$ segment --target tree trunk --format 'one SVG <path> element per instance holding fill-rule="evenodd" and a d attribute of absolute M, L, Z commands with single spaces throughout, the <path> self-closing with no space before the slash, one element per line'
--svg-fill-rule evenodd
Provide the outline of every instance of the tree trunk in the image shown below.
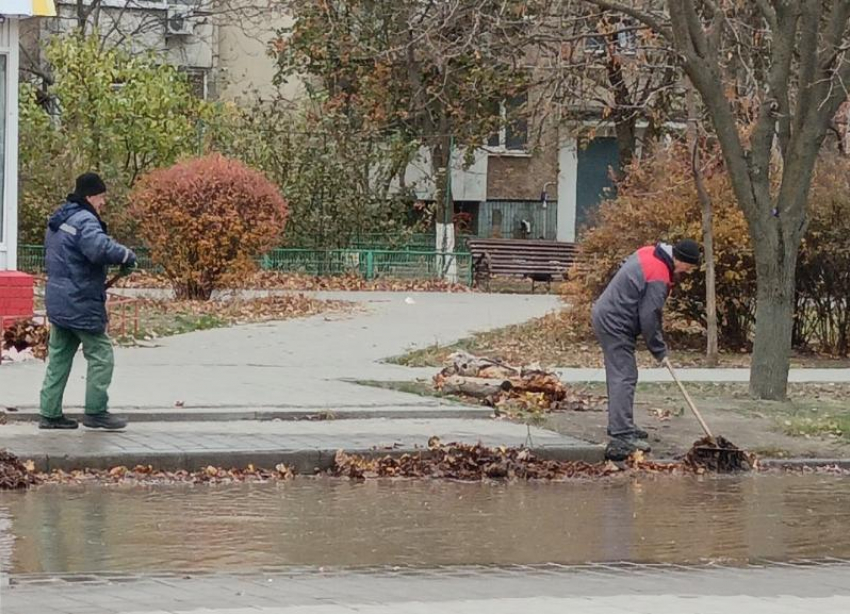
<path fill-rule="evenodd" d="M 702 221 L 703 243 L 706 269 L 705 274 L 706 300 L 706 329 L 707 339 L 706 352 L 707 366 L 716 367 L 719 361 L 717 312 L 716 305 L 716 285 L 715 264 L 713 240 L 713 203 L 705 187 L 700 166 L 698 140 L 694 140 L 692 147 L 692 171 L 702 211 Z"/>
<path fill-rule="evenodd" d="M 699 130 L 698 132 L 699 119 L 697 111 L 695 94 L 693 87 L 689 87 L 687 93 L 687 103 L 689 119 L 689 137 L 691 141 L 692 152 L 691 165 L 694 181 L 702 210 L 702 226 L 706 268 L 705 275 L 706 297 L 706 333 L 707 337 L 706 352 L 707 366 L 716 367 L 719 361 L 718 332 L 716 301 L 716 283 L 713 238 L 713 204 L 704 184 L 700 161 Z"/>
<path fill-rule="evenodd" d="M 441 278 L 451 283 L 457 283 L 457 264 L 453 253 L 455 249 L 454 234 L 452 225 L 453 209 L 453 204 L 451 192 L 451 168 L 452 141 L 450 137 L 439 136 L 431 148 L 432 168 L 435 184 L 434 194 L 435 204 L 435 247 L 439 255 L 437 259 L 437 265 Z"/>
<path fill-rule="evenodd" d="M 511 390 L 513 386 L 510 381 L 506 380 L 490 379 L 471 377 L 451 376 L 443 382 L 441 390 L 444 394 L 459 395 L 464 395 L 482 399 L 494 397 L 502 392 Z"/>
<path fill-rule="evenodd" d="M 707 366 L 716 367 L 719 361 L 718 325 L 716 301 L 716 285 L 715 262 L 713 240 L 713 211 L 711 199 L 707 199 L 702 202 L 703 212 L 702 218 L 703 226 L 703 238 L 706 269 L 705 273 L 706 293 L 706 320 L 707 342 L 706 350 Z"/>
<path fill-rule="evenodd" d="M 774 228 L 766 231 L 756 242 L 755 250 L 757 273 L 757 297 L 755 335 L 750 378 L 750 394 L 760 399 L 781 401 L 786 398 L 792 340 L 798 242 L 790 237 L 783 238 L 783 232 L 777 220 Z"/>
<path fill-rule="evenodd" d="M 434 179 L 435 220 L 438 224 L 451 222 L 451 196 L 449 184 L 450 178 L 450 151 L 451 145 L 450 138 L 438 136 L 430 148 L 432 172 Z"/>

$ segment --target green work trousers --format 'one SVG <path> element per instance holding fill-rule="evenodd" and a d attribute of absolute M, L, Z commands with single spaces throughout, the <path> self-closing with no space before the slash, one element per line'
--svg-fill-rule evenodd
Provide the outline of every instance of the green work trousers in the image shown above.
<path fill-rule="evenodd" d="M 85 414 L 97 414 L 105 412 L 108 406 L 108 391 L 112 378 L 114 366 L 113 348 L 110 338 L 104 333 L 92 333 L 64 328 L 52 324 L 50 329 L 48 363 L 40 399 L 40 410 L 42 417 L 55 418 L 63 415 L 62 402 L 65 389 L 72 367 L 74 356 L 82 343 L 83 353 L 88 365 L 86 383 Z"/>

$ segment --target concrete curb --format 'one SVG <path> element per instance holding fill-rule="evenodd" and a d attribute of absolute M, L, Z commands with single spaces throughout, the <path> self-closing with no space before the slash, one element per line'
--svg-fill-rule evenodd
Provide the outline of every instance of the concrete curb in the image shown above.
<path fill-rule="evenodd" d="M 793 469 L 814 468 L 818 468 L 835 466 L 841 469 L 850 469 L 850 459 L 846 458 L 831 459 L 817 458 L 801 458 L 797 459 L 759 459 L 759 466 L 765 468 Z"/>
<path fill-rule="evenodd" d="M 270 470 L 279 464 L 289 465 L 300 475 L 310 475 L 332 468 L 337 449 L 304 449 L 298 450 L 255 451 L 251 450 L 164 452 L 129 452 L 122 454 L 92 454 L 65 456 L 39 454 L 26 456 L 27 460 L 33 461 L 36 470 L 42 472 L 57 470 L 68 471 L 87 469 L 106 470 L 119 466 L 131 467 L 148 465 L 162 471 L 198 471 L 210 466 L 229 468 L 244 468 L 250 465 Z M 585 445 L 538 447 L 529 448 L 538 458 L 550 460 L 598 463 L 604 460 L 605 447 L 589 443 Z M 399 457 L 405 454 L 427 454 L 428 450 L 421 448 L 400 448 L 391 450 L 361 449 L 345 449 L 347 454 L 364 456 L 368 458 L 389 456 Z"/>

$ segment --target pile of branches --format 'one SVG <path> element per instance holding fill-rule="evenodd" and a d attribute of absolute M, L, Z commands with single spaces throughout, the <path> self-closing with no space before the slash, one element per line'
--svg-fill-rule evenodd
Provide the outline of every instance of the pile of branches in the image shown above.
<path fill-rule="evenodd" d="M 582 478 L 602 478 L 634 472 L 662 474 L 703 473 L 684 463 L 658 463 L 646 460 L 640 452 L 621 464 L 607 462 L 595 464 L 576 461 L 560 461 L 540 459 L 526 448 L 487 447 L 480 444 L 475 445 L 459 443 L 442 444 L 437 438 L 432 438 L 427 451 L 399 456 L 368 457 L 348 454 L 343 451 L 337 452 L 333 467 L 326 472 L 332 476 L 360 480 L 379 478 L 444 479 L 463 481 L 501 480 L 560 480 Z"/>
<path fill-rule="evenodd" d="M 518 367 L 496 360 L 473 356 L 465 352 L 457 352 L 449 356 L 446 366 L 434 377 L 435 388 L 444 394 L 475 399 L 483 404 L 496 408 L 499 412 L 508 414 L 525 413 L 544 413 L 558 411 L 603 411 L 606 405 L 606 398 L 584 393 L 564 384 L 556 374 L 536 366 Z"/>
<path fill-rule="evenodd" d="M 23 319 L 15 322 L 10 326 L 4 329 L 0 346 L 0 352 L 2 352 L 2 359 L 14 362 L 34 358 L 43 360 L 47 357 L 49 331 L 46 325 L 30 319 Z"/>

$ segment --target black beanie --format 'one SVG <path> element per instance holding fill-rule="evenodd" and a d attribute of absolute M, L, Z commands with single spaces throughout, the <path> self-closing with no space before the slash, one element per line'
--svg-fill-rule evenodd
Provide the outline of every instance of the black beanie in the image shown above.
<path fill-rule="evenodd" d="M 89 172 L 81 175 L 76 180 L 75 195 L 82 197 L 96 196 L 105 193 L 107 189 L 106 185 L 98 174 Z"/>
<path fill-rule="evenodd" d="M 673 257 L 677 260 L 684 263 L 692 265 L 699 265 L 701 261 L 701 250 L 699 244 L 695 241 L 688 238 L 677 243 L 673 248 Z"/>

